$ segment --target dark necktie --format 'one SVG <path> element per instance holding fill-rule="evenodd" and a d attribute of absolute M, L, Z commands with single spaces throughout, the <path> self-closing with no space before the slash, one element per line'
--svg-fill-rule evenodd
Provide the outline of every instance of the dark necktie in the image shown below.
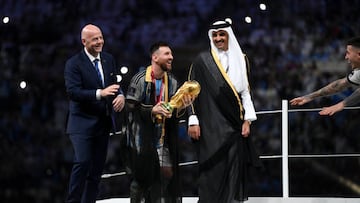
<path fill-rule="evenodd" d="M 104 83 L 101 75 L 98 63 L 99 63 L 99 59 L 94 59 L 94 62 L 93 60 L 95 68 L 97 72 L 99 78 L 101 82 L 103 87 L 104 87 Z"/>

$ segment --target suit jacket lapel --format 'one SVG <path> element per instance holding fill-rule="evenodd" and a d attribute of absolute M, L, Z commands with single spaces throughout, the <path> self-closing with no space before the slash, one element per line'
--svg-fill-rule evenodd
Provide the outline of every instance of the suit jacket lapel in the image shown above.
<path fill-rule="evenodd" d="M 104 85 L 107 86 L 113 83 L 114 82 L 112 76 L 113 78 L 114 74 L 112 71 L 112 66 L 111 61 L 108 60 L 106 56 L 102 54 L 101 57 L 101 61 L 103 70 L 104 78 Z"/>

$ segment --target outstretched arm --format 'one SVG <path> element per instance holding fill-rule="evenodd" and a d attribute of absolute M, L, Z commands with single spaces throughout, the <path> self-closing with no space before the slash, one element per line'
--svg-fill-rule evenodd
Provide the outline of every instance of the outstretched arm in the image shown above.
<path fill-rule="evenodd" d="M 345 76 L 344 78 L 340 79 L 337 80 L 332 82 L 326 86 L 314 92 L 307 95 L 295 98 L 291 100 L 290 99 L 290 104 L 293 105 L 302 105 L 307 103 L 313 100 L 313 99 L 334 94 L 341 91 L 350 86 L 350 84 Z"/>
<path fill-rule="evenodd" d="M 344 104 L 345 107 L 352 106 L 356 105 L 360 103 L 360 88 L 357 89 L 348 97 L 343 100 Z"/>
<path fill-rule="evenodd" d="M 344 107 L 351 106 L 353 106 L 359 103 L 360 103 L 360 88 L 359 88 L 353 92 L 350 96 L 346 98 L 342 101 L 336 104 L 329 107 L 325 107 L 318 113 L 321 115 L 328 115 L 330 116 L 344 109 Z"/>

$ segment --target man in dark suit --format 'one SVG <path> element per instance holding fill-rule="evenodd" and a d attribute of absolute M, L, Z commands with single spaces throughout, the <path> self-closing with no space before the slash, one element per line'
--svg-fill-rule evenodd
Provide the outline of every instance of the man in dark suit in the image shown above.
<path fill-rule="evenodd" d="M 81 39 L 84 49 L 79 53 L 72 57 L 66 62 L 64 74 L 66 90 L 69 100 L 69 113 L 66 132 L 69 136 L 74 149 L 74 162 L 71 174 L 68 194 L 65 202 L 92 203 L 96 201 L 96 197 L 98 193 L 98 187 L 106 159 L 108 143 L 112 125 L 112 113 L 121 111 L 124 106 L 125 100 L 120 87 L 116 80 L 116 65 L 113 56 L 102 51 L 104 40 L 100 28 L 91 24 L 87 24 L 82 30 L 81 35 Z"/>

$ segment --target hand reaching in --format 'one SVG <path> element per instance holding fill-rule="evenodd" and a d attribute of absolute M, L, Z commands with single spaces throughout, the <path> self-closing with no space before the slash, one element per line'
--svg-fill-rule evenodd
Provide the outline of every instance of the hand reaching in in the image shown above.
<path fill-rule="evenodd" d="M 297 106 L 303 105 L 311 101 L 312 100 L 308 97 L 303 96 L 295 98 L 291 100 L 290 99 L 290 104 L 294 106 L 299 105 Z"/>

